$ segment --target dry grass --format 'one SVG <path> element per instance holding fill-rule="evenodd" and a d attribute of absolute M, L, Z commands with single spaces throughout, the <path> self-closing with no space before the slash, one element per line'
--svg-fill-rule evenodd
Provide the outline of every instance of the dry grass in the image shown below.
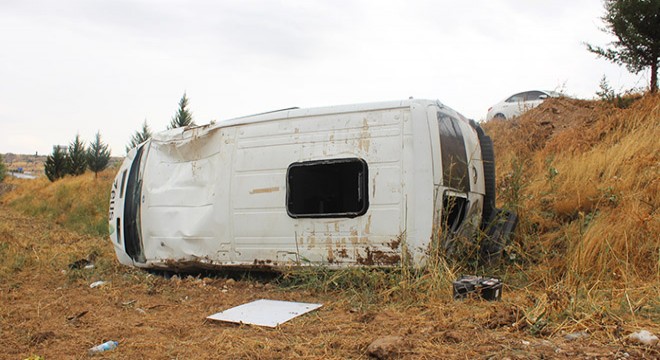
<path fill-rule="evenodd" d="M 86 348 L 109 339 L 120 340 L 120 348 L 107 354 L 107 358 L 366 358 L 369 343 L 380 336 L 397 335 L 404 338 L 399 355 L 404 358 L 574 358 L 615 357 L 626 352 L 634 358 L 660 356 L 658 349 L 635 347 L 622 340 L 628 332 L 644 328 L 660 334 L 660 269 L 658 171 L 660 160 L 660 98 L 647 96 L 623 111 L 603 103 L 565 99 L 551 100 L 514 121 L 494 121 L 484 125 L 495 141 L 500 204 L 518 211 L 522 221 L 501 267 L 487 270 L 505 280 L 503 302 L 452 301 L 451 282 L 459 273 L 475 271 L 469 264 L 449 264 L 439 257 L 427 269 L 351 269 L 347 270 L 305 269 L 271 280 L 248 274 L 231 284 L 223 273 L 174 281 L 118 265 L 106 236 L 92 236 L 105 230 L 109 188 L 115 171 L 103 172 L 97 180 L 90 174 L 55 182 L 10 180 L 15 189 L 4 195 L 0 207 L 0 302 L 7 304 L 0 309 L 1 338 L 8 352 L 0 358 L 17 359 L 37 354 L 52 358 L 85 358 Z M 322 309 L 274 329 L 210 323 L 204 320 L 206 315 L 259 298 L 325 303 Z M 95 254 L 97 266 L 91 270 L 68 270 L 67 263 Z M 571 343 L 562 339 L 563 333 L 587 330 L 591 337 Z M 89 282 L 102 279 L 110 281 L 110 286 L 89 290 Z"/>
<path fill-rule="evenodd" d="M 112 168 L 102 171 L 96 178 L 93 173 L 88 172 L 81 176 L 69 177 L 53 182 L 48 181 L 44 176 L 34 180 L 8 179 L 7 181 L 10 185 L 14 185 L 15 189 L 2 197 L 2 202 L 16 209 L 33 216 L 43 217 L 68 228 L 86 234 L 104 236 L 108 234 L 108 226 L 107 222 L 110 188 L 117 168 Z"/>
<path fill-rule="evenodd" d="M 520 230 L 511 249 L 534 278 L 550 286 L 565 288 L 569 292 L 571 307 L 584 309 L 587 318 L 590 311 L 602 309 L 618 317 L 626 311 L 635 321 L 643 311 L 657 322 L 660 318 L 660 219 L 658 212 L 660 205 L 660 97 L 647 95 L 627 109 L 618 109 L 606 103 L 565 99 L 553 99 L 513 121 L 493 121 L 484 126 L 495 140 L 500 201 L 518 210 L 521 216 Z"/>
<path fill-rule="evenodd" d="M 423 296 L 413 303 L 398 296 L 407 292 L 392 290 L 374 304 L 361 295 L 342 288 L 292 288 L 253 275 L 234 281 L 221 274 L 211 277 L 198 276 L 170 279 L 117 265 L 107 239 L 79 234 L 3 207 L 0 213 L 0 287 L 0 326 L 3 348 L 0 359 L 22 359 L 36 354 L 47 359 L 84 359 L 89 347 L 110 339 L 119 341 L 119 348 L 102 356 L 111 359 L 149 358 L 153 359 L 202 358 L 257 359 L 327 359 L 368 358 L 367 347 L 374 340 L 383 336 L 395 335 L 404 338 L 397 357 L 414 359 L 453 358 L 589 358 L 627 353 L 637 358 L 660 355 L 657 350 L 621 344 L 620 336 L 647 322 L 629 325 L 606 313 L 591 312 L 576 325 L 569 327 L 548 326 L 543 313 L 554 307 L 565 307 L 561 297 L 533 286 L 518 288 L 507 286 L 504 301 L 494 303 L 471 300 L 455 302 L 446 289 L 443 296 Z M 205 316 L 260 298 L 323 303 L 323 308 L 273 329 L 208 322 Z M 96 253 L 95 269 L 71 270 L 67 264 Z M 588 339 L 572 342 L 562 340 L 563 331 L 588 329 L 591 335 Z M 105 287 L 90 289 L 88 284 L 97 280 L 110 281 Z"/>

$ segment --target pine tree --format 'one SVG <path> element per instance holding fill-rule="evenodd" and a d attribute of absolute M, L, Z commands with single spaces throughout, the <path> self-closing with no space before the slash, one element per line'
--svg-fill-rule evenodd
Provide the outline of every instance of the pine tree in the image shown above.
<path fill-rule="evenodd" d="M 68 152 L 67 156 L 68 160 L 68 173 L 75 176 L 83 174 L 85 172 L 87 165 L 87 156 L 84 141 L 81 140 L 79 134 L 77 134 L 73 142 L 69 144 Z"/>
<path fill-rule="evenodd" d="M 110 151 L 107 144 L 105 144 L 101 141 L 101 137 L 100 132 L 97 132 L 95 136 L 95 140 L 89 144 L 89 148 L 87 150 L 87 164 L 90 170 L 94 172 L 97 178 L 98 172 L 104 170 L 108 166 L 110 158 Z"/>
<path fill-rule="evenodd" d="M 6 176 L 6 167 L 2 154 L 0 154 L 0 182 L 2 182 Z"/>
<path fill-rule="evenodd" d="M 53 151 L 51 155 L 48 155 L 45 164 L 45 173 L 48 179 L 53 182 L 60 178 L 64 177 L 68 172 L 67 163 L 68 163 L 67 159 L 66 150 L 59 146 L 53 146 Z"/>
<path fill-rule="evenodd" d="M 179 102 L 179 108 L 177 112 L 173 117 L 167 129 L 171 129 L 188 126 L 194 126 L 195 124 L 192 117 L 192 113 L 187 109 L 188 103 L 188 99 L 185 91 L 182 97 Z"/>
<path fill-rule="evenodd" d="M 136 130 L 132 136 L 129 143 L 126 147 L 126 153 L 130 152 L 129 151 L 150 138 L 151 138 L 152 134 L 151 130 L 150 130 L 146 120 L 145 118 L 141 130 Z"/>
<path fill-rule="evenodd" d="M 649 67 L 651 68 L 650 91 L 657 92 L 658 86 L 658 66 L 660 62 L 660 0 L 604 0 L 606 13 L 602 18 L 606 27 L 603 31 L 608 32 L 618 39 L 610 44 L 614 47 L 607 49 L 587 44 L 587 50 L 614 63 L 626 66 L 629 71 L 636 74 Z"/>

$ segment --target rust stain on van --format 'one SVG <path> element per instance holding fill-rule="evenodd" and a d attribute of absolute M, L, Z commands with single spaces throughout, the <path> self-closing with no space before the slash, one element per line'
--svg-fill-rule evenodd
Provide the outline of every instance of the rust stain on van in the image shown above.
<path fill-rule="evenodd" d="M 328 261 L 331 265 L 334 261 L 334 258 L 332 238 L 329 235 L 326 239 L 325 244 L 326 242 L 327 256 Z"/>
<path fill-rule="evenodd" d="M 372 250 L 367 247 L 365 257 L 358 255 L 356 259 L 357 263 L 363 265 L 395 265 L 399 263 L 401 259 L 400 255 L 398 253 L 381 251 L 381 250 Z"/>
<path fill-rule="evenodd" d="M 363 124 L 358 145 L 358 148 L 366 152 L 369 152 L 371 137 L 369 132 L 369 128 L 367 119 L 366 118 L 363 120 Z"/>
<path fill-rule="evenodd" d="M 389 246 L 392 250 L 396 250 L 399 249 L 400 246 L 402 241 L 402 235 L 399 235 L 396 239 L 392 240 L 389 244 Z"/>
<path fill-rule="evenodd" d="M 307 237 L 308 249 L 310 250 L 316 247 L 316 236 L 315 232 L 313 232 Z"/>
<path fill-rule="evenodd" d="M 250 194 L 269 193 L 279 191 L 279 187 L 271 187 L 269 188 L 263 188 L 253 189 L 253 190 L 248 193 Z"/>
<path fill-rule="evenodd" d="M 358 235 L 358 234 L 357 230 L 352 230 L 350 233 L 349 239 L 350 241 L 353 245 L 357 245 L 359 240 Z"/>

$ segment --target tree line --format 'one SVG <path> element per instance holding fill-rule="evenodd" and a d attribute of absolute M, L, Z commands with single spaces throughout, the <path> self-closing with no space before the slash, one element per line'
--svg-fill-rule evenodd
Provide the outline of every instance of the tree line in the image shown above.
<path fill-rule="evenodd" d="M 54 181 L 68 175 L 76 176 L 84 173 L 88 168 L 95 173 L 95 177 L 108 166 L 111 152 L 107 144 L 102 142 L 100 132 L 96 132 L 95 139 L 87 146 L 78 133 L 68 147 L 53 145 L 53 152 L 47 157 L 45 165 L 45 171 L 46 175 L 50 181 Z"/>
<path fill-rule="evenodd" d="M 94 172 L 96 176 L 109 165 L 110 155 L 111 153 L 108 145 L 102 142 L 100 132 L 96 133 L 95 140 L 90 143 L 88 148 L 78 133 L 69 146 L 53 146 L 53 151 L 47 158 L 45 165 L 45 171 L 46 175 L 50 181 L 54 181 L 68 175 L 76 176 L 82 174 L 88 169 Z M 188 126 L 195 126 L 192 113 L 188 108 L 188 98 L 185 92 L 179 102 L 178 110 L 172 118 L 167 128 L 171 129 Z M 148 140 L 152 135 L 152 133 L 145 118 L 141 128 L 132 135 L 126 147 L 126 153 L 140 144 Z M 4 174 L 4 170 L 0 175 Z"/>

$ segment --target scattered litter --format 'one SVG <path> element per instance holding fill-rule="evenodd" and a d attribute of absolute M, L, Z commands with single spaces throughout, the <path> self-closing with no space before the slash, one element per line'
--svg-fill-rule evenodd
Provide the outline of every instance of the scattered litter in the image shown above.
<path fill-rule="evenodd" d="M 96 266 L 93 264 L 89 264 L 85 266 L 84 265 L 84 269 L 92 269 Z"/>
<path fill-rule="evenodd" d="M 658 337 L 652 333 L 646 330 L 641 330 L 639 331 L 628 335 L 628 339 L 634 342 L 645 345 L 651 346 L 655 346 L 659 341 Z"/>
<path fill-rule="evenodd" d="M 74 321 L 82 317 L 88 313 L 88 311 L 86 310 L 74 315 L 67 317 L 67 320 L 70 321 Z"/>
<path fill-rule="evenodd" d="M 235 323 L 256 325 L 270 327 L 275 327 L 293 318 L 314 310 L 320 308 L 323 304 L 318 304 L 294 302 L 262 299 L 245 304 L 208 316 L 208 319 Z"/>
<path fill-rule="evenodd" d="M 399 336 L 386 336 L 381 338 L 377 339 L 370 344 L 367 349 L 368 354 L 378 359 L 388 359 L 395 358 L 402 352 L 402 348 L 405 346 L 404 339 Z"/>
<path fill-rule="evenodd" d="M 569 341 L 573 341 L 578 339 L 583 338 L 589 337 L 589 334 L 587 332 L 581 331 L 580 332 L 576 332 L 568 334 L 567 333 L 564 337 L 565 340 Z"/>
<path fill-rule="evenodd" d="M 90 261 L 87 259 L 80 259 L 78 260 L 73 262 L 68 265 L 69 269 L 73 270 L 78 269 L 80 269 L 90 264 Z"/>
<path fill-rule="evenodd" d="M 453 282 L 453 295 L 454 299 L 464 299 L 472 294 L 476 294 L 483 299 L 492 301 L 493 300 L 501 300 L 502 284 L 498 278 L 482 277 L 471 275 L 464 275 Z"/>
<path fill-rule="evenodd" d="M 146 311 L 144 309 L 140 308 L 139 308 L 134 309 L 141 314 L 145 315 L 146 313 Z"/>
<path fill-rule="evenodd" d="M 531 344 L 529 341 L 523 340 L 522 339 L 522 344 L 527 346 Z"/>
<path fill-rule="evenodd" d="M 93 347 L 88 350 L 89 355 L 92 355 L 106 351 L 114 350 L 118 346 L 118 342 L 116 341 L 108 341 L 104 343 Z"/>
<path fill-rule="evenodd" d="M 138 300 L 130 300 L 128 301 L 120 303 L 124 306 L 129 306 L 134 304 Z"/>
<path fill-rule="evenodd" d="M 97 281 L 90 284 L 90 288 L 94 288 L 99 287 L 103 285 L 107 284 L 107 281 Z"/>

